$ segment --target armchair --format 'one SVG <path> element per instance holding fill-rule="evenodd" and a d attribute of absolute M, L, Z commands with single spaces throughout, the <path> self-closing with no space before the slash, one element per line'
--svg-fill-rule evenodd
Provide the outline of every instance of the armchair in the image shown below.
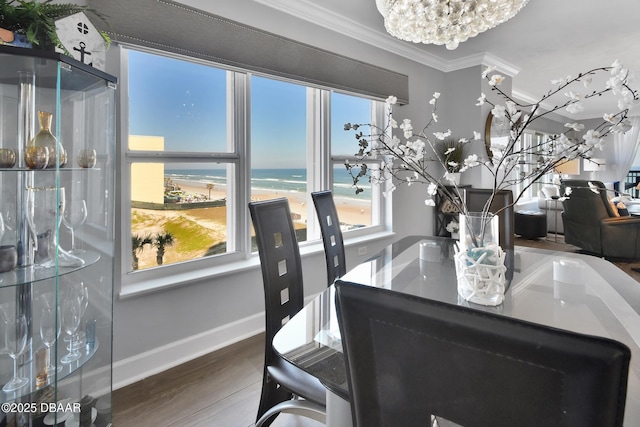
<path fill-rule="evenodd" d="M 599 181 L 591 181 L 575 179 L 562 180 L 561 191 L 564 195 L 566 187 L 571 187 L 570 197 L 563 201 L 564 210 L 562 216 L 565 233 L 565 242 L 576 246 L 586 251 L 608 258 L 640 259 L 640 217 L 625 217 L 617 216 L 612 207 L 604 184 Z M 589 183 L 595 185 L 599 190 L 594 191 L 589 187 Z"/>

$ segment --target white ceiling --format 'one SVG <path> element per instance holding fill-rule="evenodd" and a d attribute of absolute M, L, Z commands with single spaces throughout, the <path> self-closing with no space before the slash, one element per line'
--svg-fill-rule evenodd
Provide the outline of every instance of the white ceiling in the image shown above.
<path fill-rule="evenodd" d="M 513 89 L 515 94 L 528 101 L 539 98 L 551 88 L 550 80 L 569 75 L 573 75 L 598 67 L 607 66 L 617 59 L 640 76 L 640 0 L 531 0 L 514 18 L 463 43 L 456 50 L 450 51 L 443 46 L 419 45 L 397 40 L 386 33 L 382 18 L 375 7 L 375 0 L 254 0 L 258 2 L 297 16 L 445 71 L 480 63 L 495 62 L 503 71 L 513 73 Z M 612 111 L 610 95 L 586 106 L 586 110 L 574 119 L 601 117 L 603 113 Z"/>

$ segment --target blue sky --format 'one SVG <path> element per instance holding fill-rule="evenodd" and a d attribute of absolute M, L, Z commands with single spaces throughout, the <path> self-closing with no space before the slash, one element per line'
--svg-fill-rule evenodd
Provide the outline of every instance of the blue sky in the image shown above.
<path fill-rule="evenodd" d="M 130 134 L 164 136 L 166 151 L 226 151 L 226 80 L 225 71 L 211 67 L 129 50 L 129 60 Z M 306 88 L 300 85 L 254 76 L 251 81 L 251 99 L 252 168 L 305 168 L 306 154 Z M 360 98 L 334 93 L 332 97 L 332 133 L 334 152 L 341 154 L 355 154 L 357 143 L 352 134 L 343 130 L 344 122 L 370 122 L 370 102 Z"/>

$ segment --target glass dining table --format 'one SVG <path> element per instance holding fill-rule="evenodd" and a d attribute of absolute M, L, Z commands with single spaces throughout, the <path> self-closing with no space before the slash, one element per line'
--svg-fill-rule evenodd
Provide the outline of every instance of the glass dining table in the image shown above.
<path fill-rule="evenodd" d="M 410 236 L 388 246 L 374 256 L 356 266 L 345 275 L 342 280 L 380 287 L 459 305 L 581 333 L 612 338 L 625 344 L 631 349 L 632 355 L 629 373 L 624 426 L 640 426 L 640 284 L 613 264 L 601 258 L 583 254 L 519 247 L 515 248 L 513 273 L 502 304 L 496 307 L 488 307 L 466 302 L 458 297 L 453 255 L 456 241 L 447 238 Z M 273 340 L 274 349 L 287 360 L 318 378 L 327 387 L 327 426 L 348 426 L 351 422 L 348 387 L 339 328 L 334 303 L 334 288 L 331 286 L 317 296 L 283 326 Z"/>

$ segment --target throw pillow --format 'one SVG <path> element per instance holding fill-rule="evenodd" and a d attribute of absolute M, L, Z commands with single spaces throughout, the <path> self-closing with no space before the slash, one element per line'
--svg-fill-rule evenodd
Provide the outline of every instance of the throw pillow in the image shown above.
<path fill-rule="evenodd" d="M 615 203 L 609 197 L 607 198 L 612 211 L 615 217 L 620 217 L 620 212 L 619 214 L 618 209 Z"/>
<path fill-rule="evenodd" d="M 625 204 L 621 202 L 617 202 L 619 203 L 616 203 L 616 207 L 620 216 L 630 216 L 628 209 L 627 209 Z"/>

